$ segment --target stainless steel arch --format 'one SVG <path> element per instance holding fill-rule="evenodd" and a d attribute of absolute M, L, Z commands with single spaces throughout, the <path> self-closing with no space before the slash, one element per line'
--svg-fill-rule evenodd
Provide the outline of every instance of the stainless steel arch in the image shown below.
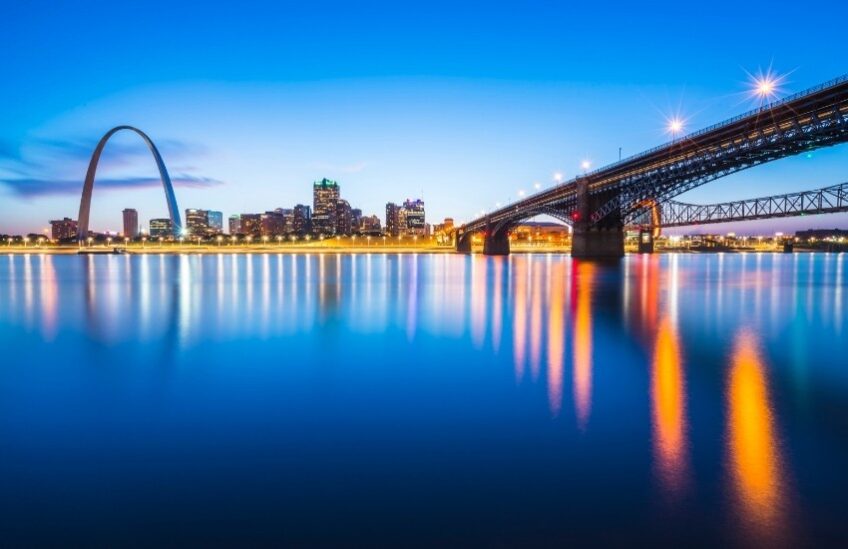
<path fill-rule="evenodd" d="M 174 235 L 178 237 L 182 228 L 182 223 L 174 192 L 172 183 L 160 153 L 150 138 L 143 131 L 131 126 L 123 125 L 112 128 L 100 140 L 92 155 L 84 183 L 81 200 L 78 221 L 78 238 L 81 242 L 87 238 L 89 231 L 89 220 L 92 194 L 96 172 L 100 157 L 105 146 L 109 139 L 116 133 L 123 130 L 129 130 L 139 135 L 147 145 L 156 162 L 164 189 Z"/>

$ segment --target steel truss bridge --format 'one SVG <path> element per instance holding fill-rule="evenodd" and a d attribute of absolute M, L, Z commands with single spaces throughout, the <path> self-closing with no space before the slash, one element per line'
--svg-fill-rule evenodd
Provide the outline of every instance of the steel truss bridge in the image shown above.
<path fill-rule="evenodd" d="M 544 213 L 572 223 L 575 228 L 575 239 L 586 239 L 581 254 L 588 256 L 620 255 L 623 251 L 623 226 L 644 218 L 646 211 L 656 207 L 673 212 L 694 212 L 699 206 L 688 208 L 672 203 L 674 197 L 719 178 L 765 163 L 817 149 L 848 142 L 848 75 L 846 75 L 689 135 L 573 179 L 472 220 L 457 230 L 457 250 L 470 251 L 470 234 L 483 231 L 485 242 L 492 244 L 483 253 L 508 253 L 508 231 L 522 221 Z"/>
<path fill-rule="evenodd" d="M 820 189 L 758 198 L 703 205 L 690 204 L 671 200 L 653 210 L 639 224 L 646 227 L 659 227 L 663 228 L 797 216 L 844 212 L 848 212 L 848 182 Z"/>

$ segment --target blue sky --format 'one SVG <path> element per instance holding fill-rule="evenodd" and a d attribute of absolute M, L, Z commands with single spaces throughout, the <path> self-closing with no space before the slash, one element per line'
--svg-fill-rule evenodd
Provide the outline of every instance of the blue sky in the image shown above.
<path fill-rule="evenodd" d="M 822 13 L 828 21 L 845 21 L 848 10 L 844 2 L 822 1 L 808 14 L 797 3 L 687 2 L 640 4 L 540 2 L 491 3 L 305 2 L 174 3 L 66 2 L 6 2 L 0 43 L 0 232 L 41 231 L 52 218 L 77 215 L 79 192 L 90 152 L 102 134 L 116 124 L 134 124 L 149 134 L 159 146 L 174 180 L 180 208 L 201 207 L 232 213 L 253 212 L 311 202 L 311 181 L 327 176 L 341 181 L 342 195 L 367 213 L 383 214 L 385 202 L 424 195 L 431 223 L 450 215 L 462 221 L 535 187 L 551 185 L 554 172 L 574 176 L 584 158 L 599 166 L 617 160 L 620 146 L 625 157 L 666 141 L 666 118 L 679 113 L 692 131 L 752 108 L 747 73 L 769 68 L 787 76 L 783 91 L 790 94 L 847 72 L 848 47 L 839 33 L 820 26 L 813 40 L 807 26 Z M 92 228 L 118 230 L 123 207 L 137 207 L 143 221 L 167 214 L 154 163 L 136 137 L 118 135 L 106 149 L 95 192 Z M 848 147 L 842 146 L 760 167 L 702 187 L 680 199 L 709 202 L 821 187 L 848 180 Z M 848 225 L 848 217 L 841 215 L 748 224 L 740 232 Z"/>

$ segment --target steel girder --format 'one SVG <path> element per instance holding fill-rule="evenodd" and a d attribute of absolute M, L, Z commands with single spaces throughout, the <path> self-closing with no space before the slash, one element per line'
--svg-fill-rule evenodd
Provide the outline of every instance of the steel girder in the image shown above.
<path fill-rule="evenodd" d="M 848 106 L 836 105 L 827 108 L 825 112 L 795 117 L 788 122 L 783 122 L 757 129 L 720 146 L 705 147 L 652 170 L 621 179 L 617 186 L 621 193 L 593 213 L 591 219 L 596 223 L 617 209 L 621 212 L 622 218 L 629 218 L 641 208 L 645 200 L 651 199 L 660 204 L 680 194 L 721 177 L 767 162 L 823 147 L 830 146 L 848 141 Z"/>
<path fill-rule="evenodd" d="M 715 204 L 701 205 L 683 203 L 672 200 L 665 202 L 661 210 L 661 227 L 669 227 L 716 223 L 841 212 L 848 211 L 848 182 L 820 189 Z"/>

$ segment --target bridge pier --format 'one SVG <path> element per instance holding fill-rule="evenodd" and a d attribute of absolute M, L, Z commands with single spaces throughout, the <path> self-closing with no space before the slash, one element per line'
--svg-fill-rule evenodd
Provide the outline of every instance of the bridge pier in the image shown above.
<path fill-rule="evenodd" d="M 624 228 L 619 212 L 613 212 L 596 224 L 591 221 L 590 217 L 592 212 L 608 201 L 613 196 L 610 192 L 593 195 L 589 195 L 589 180 L 584 177 L 576 182 L 576 208 L 573 227 L 571 256 L 575 258 L 582 259 L 609 259 L 620 258 L 624 256 Z"/>
<path fill-rule="evenodd" d="M 653 230 L 640 230 L 639 234 L 638 247 L 638 253 L 643 254 L 650 254 L 654 253 L 654 239 Z"/>
<path fill-rule="evenodd" d="M 487 233 L 484 238 L 483 255 L 509 255 L 510 251 L 509 236 L 507 230 L 503 230 L 495 233 Z"/>
<path fill-rule="evenodd" d="M 794 241 L 790 239 L 786 239 L 783 243 L 783 253 L 790 253 L 790 254 L 794 252 Z"/>
<path fill-rule="evenodd" d="M 468 254 L 472 253 L 471 240 L 471 234 L 464 234 L 457 237 L 455 243 L 457 253 Z"/>

